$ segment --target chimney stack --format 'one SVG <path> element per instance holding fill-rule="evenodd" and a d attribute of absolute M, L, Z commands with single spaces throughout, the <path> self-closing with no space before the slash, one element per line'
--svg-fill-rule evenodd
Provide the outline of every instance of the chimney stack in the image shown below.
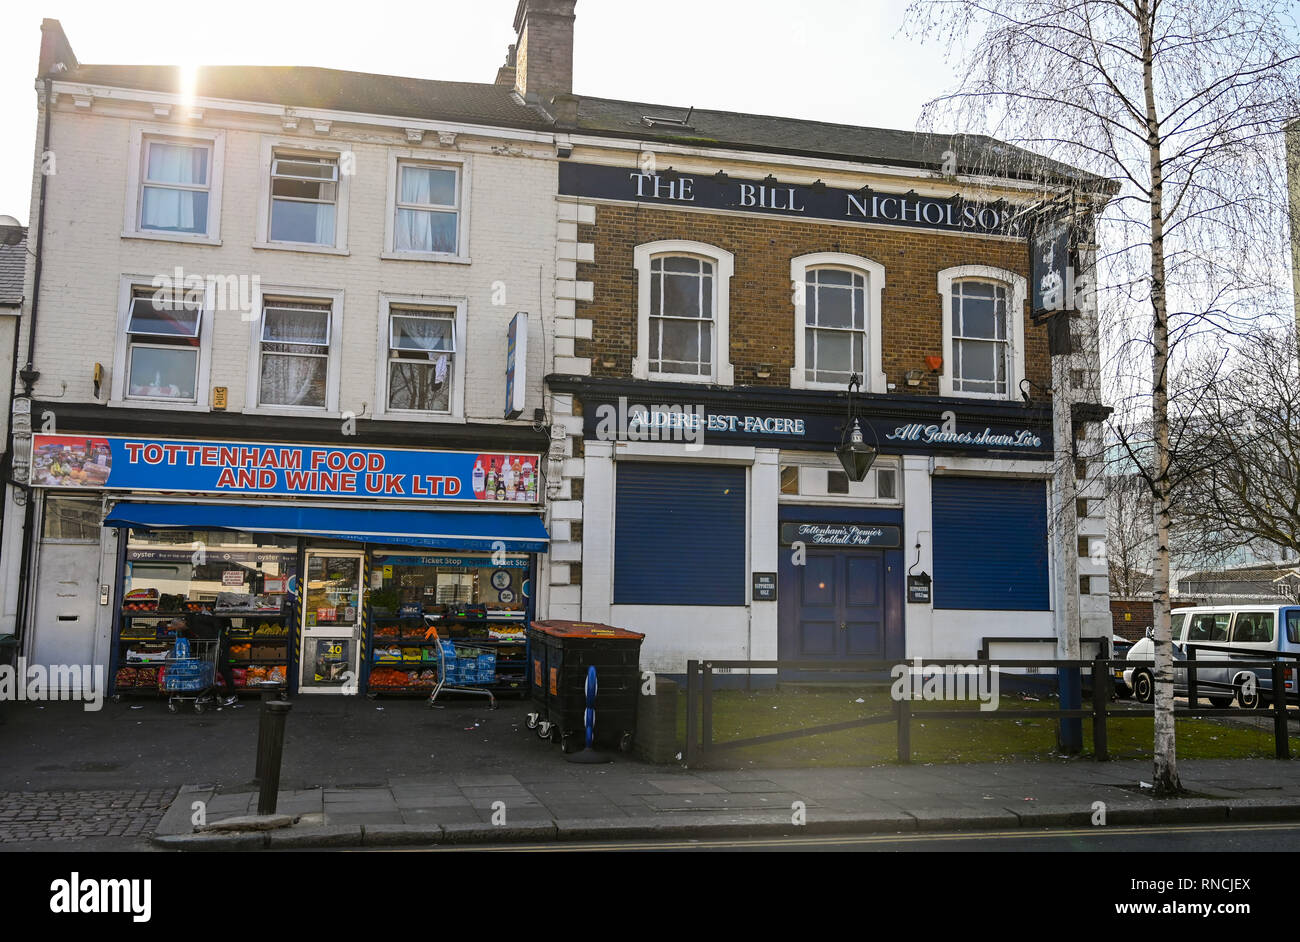
<path fill-rule="evenodd" d="M 514 87 L 516 80 L 516 44 L 509 44 L 505 63 L 498 70 L 494 84 Z"/>
<path fill-rule="evenodd" d="M 78 61 L 58 19 L 44 18 L 41 25 L 41 45 L 38 69 L 38 79 L 62 72 L 76 70 Z"/>
<path fill-rule="evenodd" d="M 519 95 L 529 101 L 542 101 L 556 94 L 568 94 L 572 92 L 573 39 L 575 0 L 519 0 L 514 21 L 516 33 L 514 86 Z"/>

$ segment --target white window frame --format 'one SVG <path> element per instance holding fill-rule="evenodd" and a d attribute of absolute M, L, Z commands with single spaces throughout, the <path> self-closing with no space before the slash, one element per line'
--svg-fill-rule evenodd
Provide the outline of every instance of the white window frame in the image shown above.
<path fill-rule="evenodd" d="M 801 486 L 804 471 L 822 472 L 843 471 L 843 467 L 835 457 L 809 452 L 781 451 L 777 463 L 777 490 L 778 502 L 783 504 L 834 505 L 849 504 L 863 506 L 899 507 L 904 505 L 902 460 L 900 456 L 882 455 L 877 457 L 863 482 L 849 482 L 850 490 L 869 479 L 870 483 L 865 489 L 858 486 L 859 491 L 868 490 L 870 494 L 828 494 L 806 493 L 801 489 L 800 494 L 785 494 L 780 491 L 781 473 L 785 467 L 796 466 L 800 469 Z M 881 471 L 892 471 L 894 475 L 895 496 L 891 497 L 878 497 L 878 479 L 876 475 Z"/>
<path fill-rule="evenodd" d="M 348 213 L 351 173 L 347 172 L 344 155 L 352 152 L 336 144 L 324 144 L 298 138 L 263 136 L 261 140 L 261 154 L 259 174 L 259 203 L 254 248 L 261 249 L 340 255 L 348 255 Z M 272 169 L 274 159 L 295 156 L 314 158 L 328 157 L 337 160 L 339 166 L 335 218 L 335 240 L 333 245 L 321 245 L 312 243 L 274 242 L 270 241 L 270 228 Z"/>
<path fill-rule="evenodd" d="M 1013 400 L 1019 399 L 1021 383 L 1025 376 L 1025 345 L 1024 312 L 1027 282 L 1023 276 L 1009 270 L 983 265 L 965 265 L 944 269 L 938 273 L 937 286 L 942 306 L 942 348 L 943 366 L 938 378 L 940 395 L 950 397 Z M 1003 393 L 986 393 L 955 391 L 953 384 L 953 283 L 964 280 L 981 280 L 999 284 L 1007 290 L 1007 391 Z"/>
<path fill-rule="evenodd" d="M 867 349 L 864 358 L 863 392 L 887 393 L 887 380 L 882 363 L 881 322 L 881 300 L 886 277 L 884 265 L 865 257 L 839 252 L 820 252 L 794 257 L 790 264 L 791 289 L 794 302 L 795 362 L 790 375 L 790 388 L 843 390 L 846 385 L 806 380 L 806 356 L 805 292 L 798 287 L 805 284 L 810 270 L 821 268 L 838 268 L 860 275 L 865 278 L 865 328 Z"/>
<path fill-rule="evenodd" d="M 379 311 L 377 341 L 376 407 L 373 413 L 388 420 L 460 423 L 465 423 L 465 386 L 467 354 L 467 299 L 463 297 L 389 294 L 381 293 L 379 299 Z M 408 410 L 390 410 L 388 406 L 389 350 L 389 328 L 392 307 L 400 308 L 407 307 L 442 308 L 454 310 L 454 333 L 456 349 L 452 364 L 452 393 L 450 401 L 450 412 L 427 412 Z"/>
<path fill-rule="evenodd" d="M 254 317 L 249 323 L 249 351 L 243 412 L 248 414 L 338 417 L 343 327 L 344 290 L 304 286 L 259 284 L 254 291 Z M 303 303 L 328 303 L 331 309 L 326 386 L 326 402 L 324 408 L 263 404 L 260 400 L 261 356 L 264 314 L 267 297 Z"/>
<path fill-rule="evenodd" d="M 472 262 L 469 245 L 470 231 L 469 223 L 472 174 L 471 161 L 466 155 L 433 155 L 426 151 L 410 149 L 390 149 L 388 155 L 388 173 L 384 248 L 380 258 L 388 259 L 467 264 Z M 400 164 L 419 164 L 444 169 L 454 169 L 458 174 L 457 249 L 456 253 L 400 251 L 395 250 L 395 233 L 399 184 L 399 168 Z"/>
<path fill-rule="evenodd" d="M 210 379 L 215 313 L 215 286 L 210 279 L 204 287 L 203 304 L 200 320 L 195 392 L 195 402 L 163 399 L 132 397 L 128 395 L 127 368 L 131 342 L 127 330 L 130 320 L 133 289 L 158 290 L 154 275 L 124 274 L 119 277 L 118 313 L 112 373 L 110 377 L 108 406 L 204 412 L 210 411 Z"/>
<path fill-rule="evenodd" d="M 122 237 L 210 245 L 221 245 L 220 226 L 222 206 L 222 184 L 224 173 L 225 131 L 162 125 L 134 124 L 130 126 L 127 191 L 124 206 Z M 145 179 L 144 159 L 146 152 L 146 141 L 155 139 L 183 144 L 206 143 L 209 148 L 209 167 L 207 232 L 203 234 L 176 233 L 140 228 L 139 222 L 142 205 L 142 189 Z"/>
<path fill-rule="evenodd" d="M 683 240 L 659 240 L 634 247 L 634 263 L 638 284 L 637 354 L 633 359 L 632 370 L 634 378 L 668 382 L 700 383 L 730 385 L 734 383 L 734 369 L 730 360 L 729 337 L 729 305 L 730 281 L 734 272 L 734 254 L 706 243 Z M 649 368 L 649 327 L 651 312 L 651 260 L 657 257 L 676 255 L 696 256 L 711 262 L 714 267 L 713 331 L 712 372 L 707 376 L 652 372 Z"/>

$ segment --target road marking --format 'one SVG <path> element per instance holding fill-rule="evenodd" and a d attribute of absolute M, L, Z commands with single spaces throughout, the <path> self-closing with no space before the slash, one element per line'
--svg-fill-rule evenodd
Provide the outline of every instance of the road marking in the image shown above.
<path fill-rule="evenodd" d="M 1224 822 L 1210 824 L 1150 826 L 1139 825 L 1037 830 L 1014 828 L 984 831 L 941 833 L 919 833 L 911 832 L 818 838 L 814 836 L 793 838 L 712 839 L 623 842 L 562 842 L 551 844 L 484 845 L 456 845 L 419 848 L 382 848 L 407 852 L 456 851 L 537 852 L 573 852 L 603 850 L 660 850 L 714 848 L 745 848 L 760 845 L 788 847 L 880 844 L 931 841 L 956 841 L 990 839 L 1054 838 L 1103 835 L 1192 833 L 1224 830 L 1230 827 L 1234 831 L 1300 830 L 1300 823 L 1232 824 Z"/>

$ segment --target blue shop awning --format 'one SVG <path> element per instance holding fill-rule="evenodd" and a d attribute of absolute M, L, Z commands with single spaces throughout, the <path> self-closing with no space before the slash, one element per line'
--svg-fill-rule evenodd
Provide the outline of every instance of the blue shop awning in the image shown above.
<path fill-rule="evenodd" d="M 546 552 L 549 537 L 539 515 L 526 513 L 393 510 L 383 509 L 366 510 L 295 506 L 119 502 L 105 520 L 105 526 L 145 529 L 213 529 L 309 536 L 317 538 L 440 549 L 494 551 L 497 540 L 503 543 L 509 552 Z"/>

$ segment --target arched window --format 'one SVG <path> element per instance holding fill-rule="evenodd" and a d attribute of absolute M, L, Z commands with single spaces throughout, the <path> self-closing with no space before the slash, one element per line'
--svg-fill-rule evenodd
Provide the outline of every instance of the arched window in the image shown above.
<path fill-rule="evenodd" d="M 885 392 L 886 383 L 881 364 L 880 323 L 879 309 L 884 280 L 884 266 L 865 258 L 841 253 L 817 253 L 794 258 L 790 264 L 795 310 L 795 364 L 790 378 L 793 388 L 843 388 L 855 372 L 861 377 L 865 391 Z"/>
<path fill-rule="evenodd" d="M 639 378 L 731 384 L 733 375 L 729 357 L 728 307 L 729 283 L 733 268 L 732 254 L 707 244 L 668 239 L 635 247 L 634 259 L 638 277 L 638 354 L 633 364 L 633 375 Z"/>
<path fill-rule="evenodd" d="M 939 272 L 938 286 L 943 306 L 943 365 L 940 377 L 940 391 L 943 395 L 1006 399 L 1018 397 L 1020 381 L 1024 378 L 1024 347 L 1023 314 L 1026 280 L 1014 272 L 983 266 L 960 266 Z"/>

